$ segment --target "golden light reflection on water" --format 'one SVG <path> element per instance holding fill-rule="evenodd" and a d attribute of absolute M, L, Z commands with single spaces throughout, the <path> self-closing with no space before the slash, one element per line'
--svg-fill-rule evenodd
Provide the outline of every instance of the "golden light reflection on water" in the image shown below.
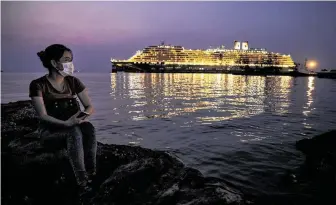
<path fill-rule="evenodd" d="M 302 108 L 304 108 L 303 115 L 307 117 L 308 117 L 311 112 L 314 108 L 311 108 L 311 106 L 313 102 L 313 98 L 312 94 L 314 90 L 315 86 L 314 85 L 315 78 L 314 77 L 310 77 L 308 78 L 307 87 L 306 95 L 307 97 L 307 102 L 305 106 Z M 312 128 L 312 125 L 306 122 L 307 120 L 305 117 L 303 124 L 305 128 Z"/>
<path fill-rule="evenodd" d="M 314 87 L 314 82 L 315 78 L 313 77 L 309 77 L 308 79 L 308 83 L 307 98 L 308 98 L 307 105 L 305 108 L 308 109 L 311 105 L 313 102 L 312 91 L 313 93 Z"/>
<path fill-rule="evenodd" d="M 185 74 L 181 73 L 171 74 L 166 74 L 154 73 L 150 74 L 138 73 L 111 73 L 111 96 L 118 98 L 128 99 L 123 106 L 128 106 L 128 112 L 133 120 L 143 120 L 155 118 L 169 118 L 193 114 L 195 122 L 210 124 L 214 122 L 229 120 L 236 118 L 243 118 L 255 116 L 267 111 L 282 114 L 288 111 L 290 104 L 289 96 L 292 78 L 283 76 L 270 77 L 254 76 L 243 76 L 224 74 Z"/>

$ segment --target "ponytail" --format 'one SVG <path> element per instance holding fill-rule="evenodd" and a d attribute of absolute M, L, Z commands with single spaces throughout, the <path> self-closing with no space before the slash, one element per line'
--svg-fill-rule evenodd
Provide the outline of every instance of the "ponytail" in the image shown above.
<path fill-rule="evenodd" d="M 45 57 L 45 51 L 41 51 L 37 53 L 38 56 L 42 62 L 44 61 Z"/>

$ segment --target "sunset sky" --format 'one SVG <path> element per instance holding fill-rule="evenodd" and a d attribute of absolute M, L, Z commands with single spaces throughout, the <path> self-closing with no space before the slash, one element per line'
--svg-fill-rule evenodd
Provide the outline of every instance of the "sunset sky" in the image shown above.
<path fill-rule="evenodd" d="M 249 41 L 250 47 L 266 48 L 270 51 L 291 54 L 296 62 L 303 62 L 305 57 L 318 60 L 318 68 L 336 68 L 336 2 L 1 2 L 1 68 L 7 72 L 35 72 L 44 71 L 36 53 L 51 44 L 56 43 L 65 44 L 73 50 L 75 57 L 75 67 L 85 72 L 109 72 L 111 68 L 110 58 L 126 59 L 145 46 L 159 44 L 162 39 L 168 44 L 181 45 L 187 48 L 207 48 L 211 46 L 224 45 L 228 48 L 232 48 L 234 40 L 243 41 Z"/>

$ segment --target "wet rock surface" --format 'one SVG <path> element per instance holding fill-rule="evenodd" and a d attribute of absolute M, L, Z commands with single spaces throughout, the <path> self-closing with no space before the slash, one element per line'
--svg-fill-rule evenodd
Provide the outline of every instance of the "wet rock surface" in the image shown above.
<path fill-rule="evenodd" d="M 2 175 L 1 181 L 2 187 L 2 204 L 119 204 L 158 204 L 162 205 L 181 204 L 193 204 L 197 205 L 214 204 L 245 204 L 242 193 L 232 188 L 219 179 L 205 177 L 197 170 L 186 167 L 178 160 L 163 151 L 157 151 L 133 146 L 98 144 L 97 159 L 97 176 L 93 184 L 94 191 L 91 195 L 81 199 L 77 198 L 75 181 L 65 150 L 48 150 L 40 145 L 36 130 L 38 126 L 38 118 L 29 100 L 1 105 L 2 119 L 1 133 Z"/>
<path fill-rule="evenodd" d="M 296 178 L 297 183 L 304 185 L 300 188 L 305 190 L 312 196 L 316 196 L 314 200 L 321 204 L 336 204 L 336 130 L 333 130 L 317 136 L 310 139 L 305 139 L 301 140 L 296 143 L 296 148 L 305 154 L 306 158 L 305 162 L 294 174 Z"/>

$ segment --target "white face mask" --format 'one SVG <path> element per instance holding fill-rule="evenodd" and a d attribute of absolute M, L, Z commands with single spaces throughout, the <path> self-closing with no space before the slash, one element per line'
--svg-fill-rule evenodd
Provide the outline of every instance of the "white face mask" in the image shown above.
<path fill-rule="evenodd" d="M 74 71 L 74 67 L 73 62 L 68 62 L 66 63 L 62 63 L 63 70 L 58 70 L 61 75 L 65 77 L 65 76 L 72 75 Z"/>

